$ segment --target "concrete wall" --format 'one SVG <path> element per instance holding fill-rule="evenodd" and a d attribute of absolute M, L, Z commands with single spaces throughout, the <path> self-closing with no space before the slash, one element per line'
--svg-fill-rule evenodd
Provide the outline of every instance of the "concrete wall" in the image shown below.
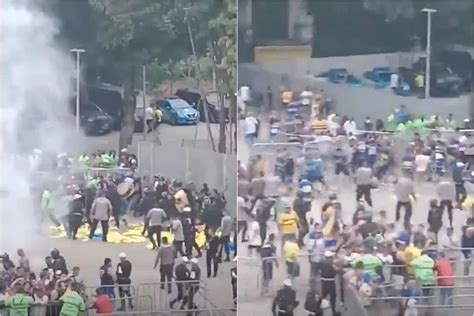
<path fill-rule="evenodd" d="M 216 189 L 224 193 L 228 202 L 227 207 L 231 215 L 235 216 L 236 212 L 237 176 L 237 169 L 236 156 L 219 154 L 208 150 L 196 149 L 181 147 L 175 145 L 163 145 L 159 146 L 151 142 L 139 142 L 137 150 L 139 165 L 139 174 L 152 176 L 159 175 L 174 179 L 178 179 L 185 182 L 192 181 L 196 186 L 201 187 L 203 183 L 207 183 L 211 189 Z"/>
<path fill-rule="evenodd" d="M 277 62 L 269 64 L 265 64 L 264 68 L 272 72 L 283 74 L 290 74 L 293 76 L 302 76 L 308 74 L 315 75 L 333 68 L 346 68 L 351 74 L 360 75 L 376 67 L 386 67 L 395 68 L 403 66 L 406 67 L 411 67 L 412 63 L 416 61 L 420 57 L 424 56 L 424 53 L 401 53 L 376 54 L 366 55 L 344 56 L 336 57 L 314 58 L 306 60 L 290 60 Z"/>
<path fill-rule="evenodd" d="M 427 100 L 410 97 L 403 97 L 395 95 L 389 90 L 378 90 L 374 88 L 357 88 L 342 84 L 333 84 L 326 81 L 318 81 L 306 74 L 316 74 L 332 68 L 346 68 L 354 74 L 360 74 L 375 67 L 394 67 L 410 65 L 412 61 L 417 59 L 419 55 L 408 53 L 389 54 L 320 58 L 316 58 L 306 61 L 288 61 L 259 66 L 252 64 L 239 64 L 239 84 L 249 85 L 255 95 L 261 94 L 266 95 L 269 87 L 271 88 L 274 107 L 278 105 L 282 86 L 290 86 L 293 91 L 302 91 L 307 85 L 315 88 L 324 89 L 332 100 L 336 111 L 342 115 L 353 116 L 360 125 L 366 116 L 370 115 L 372 119 L 385 119 L 394 109 L 402 104 L 406 105 L 409 112 L 415 115 L 427 115 L 437 114 L 445 116 L 452 112 L 457 120 L 461 121 L 469 115 L 469 107 L 473 97 L 465 95 L 458 98 L 431 98 Z"/>

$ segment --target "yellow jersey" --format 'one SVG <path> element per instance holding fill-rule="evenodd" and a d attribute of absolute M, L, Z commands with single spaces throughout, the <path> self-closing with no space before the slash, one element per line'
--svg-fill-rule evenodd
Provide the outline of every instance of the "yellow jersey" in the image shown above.
<path fill-rule="evenodd" d="M 280 231 L 282 235 L 291 234 L 297 234 L 298 230 L 298 222 L 299 222 L 297 214 L 293 211 L 292 211 L 288 213 L 286 212 L 281 214 L 279 220 Z"/>
<path fill-rule="evenodd" d="M 289 262 L 296 262 L 299 255 L 300 249 L 297 243 L 293 241 L 286 241 L 283 247 L 283 253 L 286 261 Z"/>
<path fill-rule="evenodd" d="M 405 254 L 404 252 L 405 258 L 405 262 L 407 267 L 407 271 L 409 275 L 413 275 L 414 274 L 414 270 L 410 265 L 412 261 L 420 257 L 422 253 L 422 250 L 412 245 L 409 245 L 405 250 Z"/>

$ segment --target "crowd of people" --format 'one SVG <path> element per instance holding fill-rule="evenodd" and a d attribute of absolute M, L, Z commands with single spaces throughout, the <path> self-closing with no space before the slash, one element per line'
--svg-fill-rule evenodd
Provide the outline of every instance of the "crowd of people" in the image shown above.
<path fill-rule="evenodd" d="M 104 288 L 97 288 L 93 297 L 87 297 L 85 285 L 80 275 L 80 268 L 76 266 L 68 271 L 66 260 L 60 253 L 58 249 L 53 249 L 50 255 L 45 257 L 45 266 L 37 275 L 30 266 L 30 262 L 23 249 L 17 249 L 17 255 L 19 259 L 17 265 L 7 253 L 2 255 L 2 270 L 0 274 L 0 311 L 8 311 L 10 315 L 76 315 L 89 309 L 96 309 L 98 313 L 111 313 L 113 309 L 111 298 L 105 294 Z M 117 265 L 118 269 L 125 261 Z"/>
<path fill-rule="evenodd" d="M 62 167 L 59 157 L 56 166 L 48 170 L 63 170 L 58 178 L 55 172 L 52 177 L 40 175 L 31 184 L 33 203 L 36 207 L 41 229 L 48 218 L 56 227 L 63 226 L 69 238 L 75 240 L 80 226 L 89 225 L 89 239 L 99 238 L 106 243 L 110 224 L 126 230 L 131 221 L 143 222 L 142 235 L 147 236 L 156 254 L 155 268 L 159 267 L 161 285 L 171 293 L 172 282 L 176 282 L 177 297 L 170 302 L 170 308 L 176 308 L 177 302 L 181 302 L 181 309 L 195 309 L 194 296 L 202 285 L 199 259 L 204 251 L 207 278 L 216 278 L 221 262 L 235 260 L 230 272 L 232 282 L 233 300 L 236 305 L 237 249 L 233 239 L 236 223 L 227 210 L 227 201 L 223 194 L 205 184 L 200 189 L 190 182 L 184 184 L 180 181 L 157 176 L 152 178 L 140 177 L 133 169 L 127 168 L 122 172 L 115 171 L 98 174 Z M 94 308 L 103 313 L 110 313 L 113 308 L 117 289 L 119 294 L 120 310 L 134 307 L 131 290 L 131 280 L 132 266 L 125 253 L 121 253 L 117 265 L 113 266 L 110 258 L 106 258 L 100 269 L 100 286 L 94 296 L 84 292 L 85 285 L 79 276 L 79 267 L 68 270 L 65 260 L 55 248 L 45 260 L 46 268 L 41 271 L 38 277 L 29 269 L 29 261 L 22 250 L 18 249 L 19 263 L 15 264 L 7 253 L 2 256 L 3 268 L 1 282 L 2 297 L 0 303 L 10 311 L 10 315 L 23 315 L 31 307 L 41 315 L 77 315 L 89 308 Z M 199 230 L 205 230 L 206 242 L 204 246 L 197 245 L 196 236 Z M 103 153 L 94 156 L 106 160 L 115 156 Z M 86 167 L 91 165 L 83 154 L 79 160 Z M 101 231 L 97 234 L 97 228 L 100 223 Z M 166 230 L 172 234 L 162 235 Z M 123 155 L 128 155 L 124 150 Z"/>
<path fill-rule="evenodd" d="M 318 102 L 302 93 L 297 107 L 314 106 L 308 119 L 300 115 L 299 128 L 284 134 L 284 141 L 302 142 L 300 151 L 290 148 L 275 149 L 272 155 L 256 154 L 252 148 L 248 164 L 239 163 L 238 225 L 242 243 L 247 243 L 250 256 L 256 250 L 262 260 L 261 274 L 265 293 L 274 277 L 274 266 L 284 260 L 287 277 L 282 288 L 277 292 L 272 309 L 274 315 L 294 315 L 299 302 L 292 284 L 295 278 L 308 277 L 310 287 L 303 306 L 309 315 L 323 315 L 323 310 L 329 308 L 334 315 L 340 315 L 342 309 L 336 301 L 344 301 L 344 285 L 336 286 L 337 282 L 349 283 L 355 291 L 362 305 L 370 308 L 376 296 L 398 297 L 397 306 L 399 315 L 417 315 L 430 309 L 416 309 L 425 304 L 433 304 L 432 296 L 437 288 L 441 288 L 440 305 L 454 304 L 453 291 L 462 280 L 454 275 L 461 267 L 466 278 L 470 276 L 471 254 L 474 243 L 473 207 L 472 138 L 469 131 L 459 130 L 470 127 L 470 120 L 463 121 L 464 126 L 456 124 L 451 114 L 445 121 L 435 114 L 429 119 L 411 117 L 403 105 L 384 121 L 378 120 L 374 125 L 368 116 L 360 130 L 354 120 L 329 111 L 323 114 L 317 110 Z M 412 218 L 419 195 L 418 186 L 428 181 L 432 183 L 430 204 L 425 206 L 426 224 L 412 225 Z M 373 191 L 388 190 L 396 197 L 393 215 L 385 204 L 381 211 L 375 208 L 372 197 Z M 244 133 L 249 144 L 253 143 L 261 130 L 261 122 L 250 114 L 245 118 Z M 348 210 L 339 194 L 349 181 L 354 183 L 356 208 Z M 270 118 L 270 137 L 281 137 L 285 119 L 276 119 L 273 114 Z M 285 92 L 282 96 L 283 111 L 287 121 L 295 120 L 294 112 L 286 107 L 292 104 Z M 461 228 L 453 225 L 453 212 L 461 212 L 467 221 Z M 315 203 L 322 204 L 320 219 L 313 218 Z M 310 260 L 310 271 L 300 271 L 301 260 Z M 266 233 L 274 220 L 278 228 L 278 233 Z M 350 212 L 351 222 L 346 221 Z M 282 247 L 276 247 L 279 239 Z M 444 219 L 445 209 L 449 215 Z"/>

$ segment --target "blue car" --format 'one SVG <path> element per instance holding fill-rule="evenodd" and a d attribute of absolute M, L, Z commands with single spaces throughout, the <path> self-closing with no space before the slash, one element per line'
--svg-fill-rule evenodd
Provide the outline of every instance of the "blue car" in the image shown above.
<path fill-rule="evenodd" d="M 190 105 L 184 100 L 177 97 L 171 97 L 164 100 L 158 101 L 158 105 L 163 114 L 163 121 L 172 125 L 194 125 L 198 123 L 200 118 L 199 112 Z"/>
<path fill-rule="evenodd" d="M 344 83 L 348 75 L 348 70 L 344 68 L 333 68 L 318 75 L 315 77 L 323 78 L 327 78 L 328 81 L 334 83 Z"/>
<path fill-rule="evenodd" d="M 382 67 L 378 67 L 380 68 L 375 68 L 371 71 L 365 72 L 363 76 L 367 79 L 375 83 L 375 87 L 378 88 L 385 88 L 389 86 L 390 86 L 390 82 L 391 76 L 394 72 L 388 68 Z"/>

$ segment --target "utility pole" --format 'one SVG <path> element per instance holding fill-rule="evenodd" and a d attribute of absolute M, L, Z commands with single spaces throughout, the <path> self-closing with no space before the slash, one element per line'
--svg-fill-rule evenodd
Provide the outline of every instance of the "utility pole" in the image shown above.
<path fill-rule="evenodd" d="M 426 60 L 425 81 L 425 99 L 429 98 L 430 96 L 430 74 L 431 68 L 430 70 L 431 62 L 431 14 L 437 12 L 437 10 L 428 8 L 425 8 L 420 11 L 427 13 L 427 29 L 426 50 Z"/>
<path fill-rule="evenodd" d="M 185 19 L 187 27 L 188 34 L 192 50 L 193 55 L 197 64 L 198 73 L 197 78 L 198 83 L 197 81 L 198 89 L 200 86 L 200 69 L 199 64 L 197 58 L 197 52 L 195 46 L 194 40 L 190 24 L 189 22 L 188 13 L 189 8 L 185 8 Z"/>
<path fill-rule="evenodd" d="M 73 49 L 69 50 L 76 55 L 76 112 L 76 129 L 79 130 L 80 128 L 80 54 L 86 52 L 84 51 L 86 50 L 82 49 L 73 48 Z"/>
<path fill-rule="evenodd" d="M 142 89 L 143 107 L 142 111 L 143 117 L 143 137 L 145 141 L 147 138 L 147 133 L 146 114 L 146 110 L 147 106 L 146 101 L 146 67 L 144 64 L 142 67 Z"/>

